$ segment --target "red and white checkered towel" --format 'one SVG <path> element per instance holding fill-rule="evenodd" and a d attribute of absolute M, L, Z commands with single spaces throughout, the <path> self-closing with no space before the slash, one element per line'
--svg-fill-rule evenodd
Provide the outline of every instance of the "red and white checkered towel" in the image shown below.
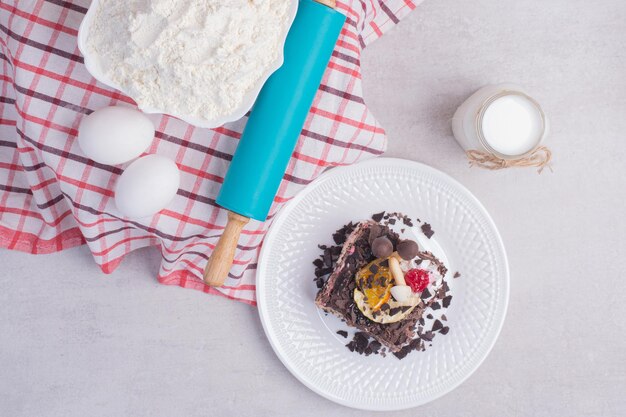
<path fill-rule="evenodd" d="M 416 7 L 418 0 L 345 0 L 338 2 L 338 9 L 348 17 L 266 223 L 251 221 L 242 233 L 233 269 L 224 287 L 217 289 L 206 286 L 200 278 L 208 257 L 226 223 L 226 212 L 215 205 L 215 199 L 245 123 L 245 118 L 213 130 L 196 128 L 169 116 L 151 116 L 157 127 L 156 137 L 147 152 L 165 155 L 175 160 L 181 171 L 181 185 L 173 203 L 152 218 L 144 221 L 130 221 L 113 214 L 113 187 L 124 166 L 109 166 L 96 163 L 86 158 L 79 149 L 76 138 L 80 119 L 96 109 L 122 102 L 134 104 L 131 99 L 97 82 L 86 70 L 76 42 L 77 31 L 90 0 L 1 0 L 0 9 L 0 247 L 38 254 L 58 251 L 86 243 L 104 272 L 112 272 L 129 251 L 149 245 L 160 246 L 162 260 L 158 278 L 160 282 L 219 294 L 251 304 L 255 304 L 255 269 L 260 246 L 271 220 L 281 206 L 329 166 L 349 164 L 383 153 L 386 145 L 385 133 L 369 111 L 362 98 L 360 59 L 362 49 Z"/>

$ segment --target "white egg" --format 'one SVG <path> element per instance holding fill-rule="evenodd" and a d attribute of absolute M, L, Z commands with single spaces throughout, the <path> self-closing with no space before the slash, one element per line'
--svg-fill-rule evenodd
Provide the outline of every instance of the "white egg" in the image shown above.
<path fill-rule="evenodd" d="M 176 163 L 165 157 L 157 155 L 148 155 L 136 160 L 126 168 L 118 180 L 115 189 L 115 203 L 118 209 L 124 216 L 132 218 L 141 218 L 151 216 L 161 210 L 170 203 L 179 188 L 180 178 L 180 173 Z"/>
<path fill-rule="evenodd" d="M 98 109 L 82 120 L 79 127 L 78 142 L 80 147 L 87 157 L 102 164 L 115 165 L 127 162 L 137 157 L 149 147 L 154 137 L 155 131 L 154 125 L 146 115 L 134 108 L 115 106 Z"/>

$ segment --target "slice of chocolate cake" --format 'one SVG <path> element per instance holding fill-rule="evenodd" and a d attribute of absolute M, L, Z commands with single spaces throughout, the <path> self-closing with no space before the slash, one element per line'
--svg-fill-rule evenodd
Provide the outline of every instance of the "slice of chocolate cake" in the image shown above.
<path fill-rule="evenodd" d="M 407 317 L 397 322 L 384 324 L 373 321 L 366 317 L 357 306 L 354 299 L 354 292 L 357 285 L 355 278 L 358 271 L 377 258 L 372 254 L 371 243 L 377 237 L 386 236 L 395 248 L 400 240 L 398 235 L 387 227 L 372 221 L 365 221 L 358 224 L 344 242 L 342 250 L 333 270 L 328 279 L 318 293 L 315 302 L 320 308 L 341 318 L 350 326 L 357 328 L 387 347 L 393 352 L 399 352 L 403 347 L 410 343 L 415 336 L 416 325 L 422 316 L 425 308 L 423 301 L 409 313 Z"/>

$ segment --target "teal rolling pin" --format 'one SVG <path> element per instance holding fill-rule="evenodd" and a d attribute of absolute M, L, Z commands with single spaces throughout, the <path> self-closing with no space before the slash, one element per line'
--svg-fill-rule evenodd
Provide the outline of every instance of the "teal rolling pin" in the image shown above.
<path fill-rule="evenodd" d="M 298 11 L 284 44 L 284 63 L 265 83 L 255 103 L 217 198 L 217 203 L 228 210 L 228 222 L 204 270 L 204 281 L 210 286 L 222 286 L 230 270 L 241 231 L 250 219 L 265 221 L 299 136 L 345 20 L 345 16 L 335 10 L 335 0 L 299 0 Z"/>

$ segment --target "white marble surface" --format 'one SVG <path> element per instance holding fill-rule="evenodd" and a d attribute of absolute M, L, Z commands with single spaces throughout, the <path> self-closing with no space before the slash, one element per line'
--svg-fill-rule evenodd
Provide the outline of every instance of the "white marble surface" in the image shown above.
<path fill-rule="evenodd" d="M 477 416 L 626 416 L 625 258 L 626 154 L 626 3 L 620 0 L 484 1 L 441 0 L 427 2 L 364 54 L 366 98 L 390 135 L 389 155 L 419 160 L 445 171 L 462 182 L 482 200 L 500 228 L 510 259 L 512 286 L 509 314 L 500 338 L 484 365 L 458 389 L 429 405 L 397 415 Z M 113 275 L 102 275 L 84 248 L 60 254 L 34 257 L 0 250 L 0 415 L 13 417 L 52 416 L 300 416 L 364 415 L 322 399 L 297 382 L 279 362 L 265 339 L 255 308 L 189 290 L 158 285 L 154 279 L 159 256 L 149 249 L 131 255 Z M 477 87 L 500 80 L 522 83 L 544 106 L 554 126 L 549 143 L 555 154 L 554 173 L 536 174 L 532 169 L 495 172 L 469 169 L 450 134 L 449 120 L 456 106 Z"/>

